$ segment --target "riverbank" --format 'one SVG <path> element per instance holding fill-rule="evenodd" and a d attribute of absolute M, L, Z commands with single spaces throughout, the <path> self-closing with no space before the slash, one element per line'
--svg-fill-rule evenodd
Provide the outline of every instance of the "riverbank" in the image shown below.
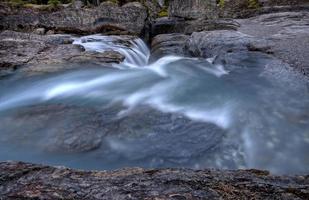
<path fill-rule="evenodd" d="M 74 170 L 62 167 L 53 167 L 17 162 L 0 162 L 0 195 L 2 199 L 94 199 L 202 199 L 309 199 L 309 176 L 289 176 L 283 177 L 270 175 L 267 171 L 251 170 L 238 170 L 234 171 L 224 170 L 202 170 L 196 171 L 188 169 L 151 169 L 147 170 L 139 168 L 124 169 L 113 171 L 86 171 Z"/>

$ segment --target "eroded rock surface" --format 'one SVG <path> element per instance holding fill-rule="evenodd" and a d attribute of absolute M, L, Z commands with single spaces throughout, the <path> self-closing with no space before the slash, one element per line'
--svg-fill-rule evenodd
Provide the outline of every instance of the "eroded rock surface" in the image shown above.
<path fill-rule="evenodd" d="M 195 57 L 201 57 L 208 58 L 228 53 L 259 52 L 270 55 L 277 59 L 279 59 L 293 67 L 302 73 L 306 75 L 309 73 L 308 65 L 309 67 L 308 59 L 309 55 L 308 46 L 309 31 L 308 27 L 309 21 L 309 16 L 308 11 L 302 11 L 300 12 L 283 12 L 260 15 L 252 18 L 235 20 L 237 21 L 233 24 L 238 24 L 237 30 L 218 30 L 194 32 L 189 36 L 180 38 L 178 37 L 172 38 L 166 34 L 162 34 L 155 37 L 153 44 L 154 49 L 153 52 L 165 51 L 169 44 L 181 44 L 180 48 L 169 48 L 169 53 L 177 54 L 181 50 L 181 55 L 189 55 Z M 156 44 L 160 42 L 160 46 Z"/>
<path fill-rule="evenodd" d="M 121 7 L 109 2 L 103 2 L 100 6 L 93 8 L 84 8 L 77 9 L 73 7 L 64 8 L 53 12 L 41 11 L 36 11 L 32 9 L 26 9 L 7 10 L 3 7 L 0 12 L 0 26 L 2 30 L 32 30 L 39 27 L 44 28 L 47 30 L 54 30 L 60 32 L 86 34 L 95 33 L 117 33 L 121 34 L 125 33 L 129 33 L 137 35 L 141 35 L 144 27 L 147 16 L 147 11 L 145 7 L 138 3 L 131 3 L 124 5 Z"/>
<path fill-rule="evenodd" d="M 154 169 L 130 168 L 113 171 L 82 171 L 70 169 L 62 167 L 51 167 L 19 162 L 0 162 L 0 195 L 2 199 L 172 199 L 246 199 L 250 198 L 255 199 L 309 199 L 309 180 L 308 176 L 276 176 L 270 175 L 267 171 L 251 170 L 224 171 L 214 170 L 202 170 L 196 171 L 188 169 Z"/>
<path fill-rule="evenodd" d="M 238 20 L 241 25 L 239 31 L 257 38 L 261 38 L 267 41 L 267 45 L 270 47 L 268 51 L 272 53 L 276 57 L 281 59 L 300 71 L 304 74 L 309 75 L 309 59 L 308 61 L 309 53 L 308 45 L 309 43 L 309 11 L 304 11 L 302 12 L 287 12 L 268 14 L 262 15 L 248 19 Z"/>
<path fill-rule="evenodd" d="M 72 36 L 68 35 L 40 35 L 29 33 L 23 33 L 11 31 L 5 31 L 0 34 L 0 72 L 4 74 L 15 71 L 17 69 L 29 73 L 35 74 L 39 73 L 56 72 L 81 67 L 80 64 L 86 63 L 110 67 L 110 63 L 119 63 L 123 61 L 125 57 L 117 51 L 93 52 L 88 52 L 80 45 L 72 44 L 73 40 Z M 119 42 L 125 42 L 133 38 L 123 36 L 123 40 L 119 38 Z"/>

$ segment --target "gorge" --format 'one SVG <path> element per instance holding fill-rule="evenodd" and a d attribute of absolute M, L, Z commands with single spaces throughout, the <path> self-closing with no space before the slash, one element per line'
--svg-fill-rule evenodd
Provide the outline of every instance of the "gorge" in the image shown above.
<path fill-rule="evenodd" d="M 89 8 L 85 6 L 78 8 L 76 2 L 67 7 L 54 11 L 39 11 L 20 7 L 18 11 L 4 4 L 0 7 L 0 131 L 0 199 L 223 199 L 307 199 L 309 194 L 308 166 L 309 140 L 309 60 L 309 6 L 305 0 L 295 5 L 289 1 L 285 5 L 262 4 L 257 8 L 231 7 L 227 0 L 224 8 L 219 9 L 215 1 L 180 1 L 170 1 L 168 18 L 155 15 L 160 6 L 149 0 L 143 3 L 133 2 L 118 6 L 110 2 L 103 2 L 97 7 Z"/>

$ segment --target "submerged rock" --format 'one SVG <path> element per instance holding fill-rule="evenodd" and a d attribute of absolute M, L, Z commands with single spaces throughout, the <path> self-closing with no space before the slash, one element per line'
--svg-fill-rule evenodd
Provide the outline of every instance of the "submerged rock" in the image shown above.
<path fill-rule="evenodd" d="M 276 176 L 270 175 L 267 171 L 251 170 L 238 170 L 234 171 L 222 170 L 200 170 L 196 171 L 189 169 L 153 169 L 131 168 L 113 171 L 83 171 L 59 167 L 51 167 L 40 165 L 18 162 L 0 162 L 0 195 L 5 199 L 95 199 L 245 199 L 249 198 L 260 199 L 308 199 L 309 181 L 308 176 Z"/>
<path fill-rule="evenodd" d="M 1 117 L 2 125 L 0 125 L 2 132 L 2 141 L 8 141 L 13 144 L 17 142 L 19 146 L 26 148 L 30 147 L 42 151 L 53 152 L 70 153 L 83 152 L 93 150 L 99 147 L 101 143 L 101 138 L 106 134 L 102 128 L 102 122 L 99 113 L 94 109 L 75 106 L 68 106 L 61 104 L 56 105 L 45 105 L 33 106 L 26 108 L 21 108 L 18 110 L 5 117 Z"/>

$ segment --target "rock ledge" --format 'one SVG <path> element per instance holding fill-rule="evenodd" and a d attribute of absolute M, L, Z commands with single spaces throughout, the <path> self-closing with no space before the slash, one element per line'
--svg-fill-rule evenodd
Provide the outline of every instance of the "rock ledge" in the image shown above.
<path fill-rule="evenodd" d="M 228 170 L 198 170 L 198 171 L 187 169 L 155 169 L 129 168 L 113 171 L 83 171 L 70 169 L 62 167 L 54 167 L 18 162 L 0 162 L 0 199 L 309 199 L 309 176 L 276 176 L 270 175 L 267 171 L 253 170 L 238 170 L 234 171 Z"/>

